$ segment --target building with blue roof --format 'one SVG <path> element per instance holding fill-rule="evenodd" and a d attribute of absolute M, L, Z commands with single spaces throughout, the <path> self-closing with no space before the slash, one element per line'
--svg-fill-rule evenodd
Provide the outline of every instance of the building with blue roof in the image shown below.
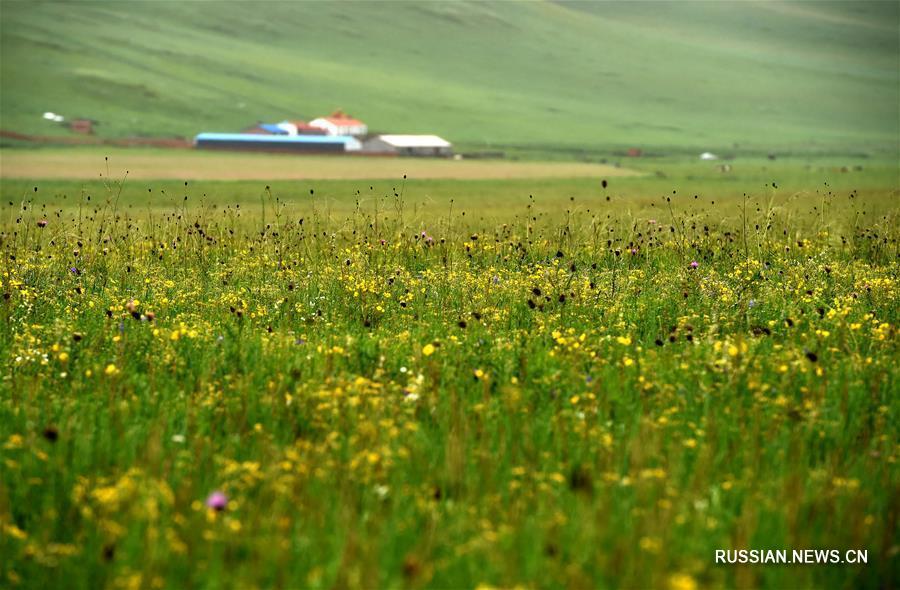
<path fill-rule="evenodd" d="M 244 133 L 201 133 L 194 138 L 195 148 L 202 149 L 305 153 L 340 153 L 357 151 L 361 149 L 361 142 L 356 138 L 349 136 L 301 135 L 267 135 Z"/>
<path fill-rule="evenodd" d="M 260 124 L 259 128 L 270 133 L 274 135 L 289 135 L 288 131 L 277 124 Z"/>

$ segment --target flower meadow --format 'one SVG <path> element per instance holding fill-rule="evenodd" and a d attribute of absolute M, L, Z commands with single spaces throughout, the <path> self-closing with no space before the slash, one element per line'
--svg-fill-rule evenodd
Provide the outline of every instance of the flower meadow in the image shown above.
<path fill-rule="evenodd" d="M 816 195 L 793 200 L 770 194 L 720 202 L 670 195 L 640 209 L 599 192 L 595 202 L 543 213 L 533 199 L 504 218 L 481 219 L 443 206 L 411 215 L 399 194 L 340 216 L 286 202 L 266 191 L 258 208 L 203 204 L 144 211 L 120 206 L 114 195 L 55 209 L 35 193 L 3 206 L 0 324 L 0 586 L 15 588 L 526 588 L 889 587 L 896 583 L 900 474 L 898 467 L 898 230 L 895 196 L 873 203 L 862 193 Z M 715 549 L 868 549 L 867 565 L 723 565 L 714 563 Z"/>

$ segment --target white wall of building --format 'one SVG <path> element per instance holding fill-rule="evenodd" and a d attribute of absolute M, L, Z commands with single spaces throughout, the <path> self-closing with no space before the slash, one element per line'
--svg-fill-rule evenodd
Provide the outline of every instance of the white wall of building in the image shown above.
<path fill-rule="evenodd" d="M 334 120 L 330 120 L 326 118 L 318 118 L 310 121 L 309 126 L 316 127 L 325 130 L 328 135 L 342 135 L 359 136 L 364 135 L 368 132 L 367 125 L 343 125 L 335 123 Z"/>

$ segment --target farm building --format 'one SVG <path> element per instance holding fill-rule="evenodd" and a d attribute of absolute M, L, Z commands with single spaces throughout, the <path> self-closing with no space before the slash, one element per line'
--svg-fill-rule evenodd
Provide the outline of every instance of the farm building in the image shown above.
<path fill-rule="evenodd" d="M 73 132 L 88 135 L 94 134 L 93 128 L 97 121 L 85 118 L 79 118 L 69 121 L 69 127 Z"/>
<path fill-rule="evenodd" d="M 286 120 L 277 124 L 277 127 L 283 130 L 289 135 L 324 135 L 328 134 L 326 130 L 301 120 Z M 346 133 L 340 133 L 339 135 L 351 135 Z"/>
<path fill-rule="evenodd" d="M 287 135 L 288 133 L 277 125 L 271 124 L 260 123 L 251 127 L 244 129 L 241 133 L 245 134 L 264 135 Z"/>
<path fill-rule="evenodd" d="M 269 135 L 288 135 L 292 136 L 301 135 L 327 135 L 327 132 L 323 129 L 309 125 L 307 122 L 299 120 L 286 120 L 279 123 L 259 123 L 242 131 L 242 133 Z"/>
<path fill-rule="evenodd" d="M 363 145 L 363 152 L 370 153 L 392 154 L 406 156 L 448 157 L 453 155 L 452 146 L 449 142 L 436 135 L 380 135 L 366 141 Z"/>
<path fill-rule="evenodd" d="M 247 133 L 201 133 L 195 137 L 194 144 L 196 148 L 205 149 L 305 153 L 341 153 L 361 150 L 361 143 L 355 138 L 347 136 L 305 135 L 271 135 Z"/>
<path fill-rule="evenodd" d="M 328 135 L 339 136 L 343 135 L 356 136 L 365 136 L 368 132 L 368 128 L 366 124 L 349 116 L 341 110 L 337 110 L 329 116 L 317 118 L 309 122 L 309 126 L 324 130 Z"/>

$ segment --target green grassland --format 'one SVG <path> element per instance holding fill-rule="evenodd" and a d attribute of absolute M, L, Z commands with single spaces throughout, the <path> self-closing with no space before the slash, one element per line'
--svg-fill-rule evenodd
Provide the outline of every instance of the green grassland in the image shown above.
<path fill-rule="evenodd" d="M 340 157 L 320 158 L 274 156 L 285 159 L 285 166 L 308 167 L 332 174 L 335 167 L 348 169 L 359 164 L 372 173 L 371 179 L 237 180 L 181 179 L 172 174 L 156 179 L 139 178 L 121 161 L 136 152 L 143 163 L 158 158 L 166 164 L 181 159 L 178 170 L 190 170 L 193 163 L 213 171 L 221 165 L 223 175 L 239 175 L 231 154 L 188 153 L 180 154 L 162 150 L 102 150 L 88 148 L 50 151 L 55 155 L 90 154 L 80 179 L 0 178 L 0 201 L 8 218 L 24 200 L 46 215 L 70 214 L 79 207 L 91 209 L 114 201 L 122 212 L 138 216 L 150 211 L 161 212 L 181 208 L 210 210 L 238 206 L 252 219 L 257 218 L 269 192 L 285 207 L 286 215 L 302 215 L 314 210 L 335 220 L 359 211 L 372 215 L 378 206 L 383 212 L 401 194 L 405 200 L 409 222 L 424 224 L 452 211 L 473 221 L 500 222 L 524 213 L 530 204 L 540 216 L 557 222 L 571 211 L 597 215 L 605 207 L 621 213 L 654 215 L 661 219 L 670 216 L 664 198 L 674 196 L 682 208 L 733 218 L 745 195 L 755 202 L 774 199 L 782 206 L 810 214 L 826 195 L 845 197 L 855 192 L 865 194 L 871 206 L 867 214 L 874 217 L 893 210 L 900 195 L 900 171 L 895 160 L 871 158 L 825 157 L 761 158 L 742 158 L 726 162 L 729 172 L 721 172 L 722 162 L 703 162 L 684 157 L 624 159 L 631 176 L 529 177 L 529 165 L 544 170 L 541 163 L 514 163 L 524 169 L 520 178 L 476 178 L 442 178 L 435 178 L 429 174 L 445 172 L 424 161 L 349 160 Z M 242 156 L 238 165 L 248 168 L 258 165 L 276 171 L 264 155 Z M 10 150 L 0 151 L 0 164 Z M 381 173 L 382 166 L 390 175 Z"/>
<path fill-rule="evenodd" d="M 514 153 L 575 156 L 596 150 L 637 146 L 661 152 L 715 150 L 898 154 L 899 63 L 897 2 L 801 3 L 694 2 L 558 3 L 101 2 L 58 3 L 3 1 L 0 25 L 0 128 L 38 135 L 65 132 L 40 118 L 45 110 L 100 120 L 99 135 L 193 136 L 195 132 L 237 130 L 258 120 L 314 116 L 341 107 L 365 119 L 373 130 L 443 134 L 463 148 L 497 148 Z"/>
<path fill-rule="evenodd" d="M 899 490 L 900 173 L 897 3 L 531 3 L 1 2 L 0 9 L 0 128 L 37 134 L 64 133 L 39 118 L 44 110 L 97 118 L 102 136 L 191 134 L 344 107 L 380 130 L 441 133 L 465 149 L 502 149 L 525 161 L 487 162 L 270 156 L 139 149 L 2 147 L 0 154 L 0 572 L 0 587 L 161 590 L 189 588 L 889 588 L 897 585 Z M 716 565 L 715 549 L 867 549 L 866 565 Z M 736 158 L 711 162 L 695 158 L 705 148 Z M 622 159 L 615 152 L 637 145 L 650 155 Z M 328 177 L 291 179 L 301 167 Z"/>
<path fill-rule="evenodd" d="M 864 158 L 858 171 L 845 160 L 734 160 L 732 173 L 710 172 L 709 163 L 657 160 L 638 177 L 597 179 L 425 180 L 237 181 L 3 180 L 0 186 L 0 360 L 7 368 L 0 385 L 0 586 L 31 588 L 468 588 L 474 587 L 669 588 L 880 588 L 894 585 L 899 514 L 897 325 L 900 320 L 896 165 Z M 867 565 L 715 565 L 715 549 L 826 548 L 868 550 Z M 217 510 L 204 504 L 215 490 L 228 499 Z"/>

